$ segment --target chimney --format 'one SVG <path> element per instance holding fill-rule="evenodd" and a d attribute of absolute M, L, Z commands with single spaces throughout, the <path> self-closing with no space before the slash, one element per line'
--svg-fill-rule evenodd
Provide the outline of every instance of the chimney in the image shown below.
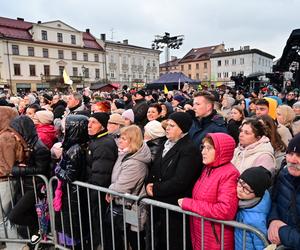
<path fill-rule="evenodd" d="M 17 20 L 22 21 L 24 21 L 24 18 L 17 17 Z"/>
<path fill-rule="evenodd" d="M 41 24 L 41 21 L 38 21 L 37 24 Z"/>
<path fill-rule="evenodd" d="M 126 40 L 123 40 L 123 44 L 129 45 L 128 44 L 128 39 L 124 39 Z"/>
<path fill-rule="evenodd" d="M 90 33 L 90 29 L 88 27 L 86 30 L 86 33 Z"/>
<path fill-rule="evenodd" d="M 100 36 L 102 41 L 105 41 L 106 39 L 106 34 L 104 33 L 103 32 Z"/>

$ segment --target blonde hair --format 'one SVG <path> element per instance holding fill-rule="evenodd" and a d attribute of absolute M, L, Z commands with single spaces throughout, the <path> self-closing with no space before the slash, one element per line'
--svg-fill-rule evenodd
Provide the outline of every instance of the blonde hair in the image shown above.
<path fill-rule="evenodd" d="M 120 133 L 121 137 L 122 135 L 126 136 L 127 140 L 129 141 L 129 145 L 128 147 L 129 153 L 134 153 L 136 152 L 142 147 L 143 143 L 143 137 L 141 129 L 136 125 L 132 125 L 125 127 L 121 128 Z"/>
<path fill-rule="evenodd" d="M 281 105 L 277 107 L 277 109 L 281 114 L 282 115 L 284 120 L 284 124 L 283 125 L 287 126 L 291 126 L 292 123 L 295 118 L 296 115 L 294 111 L 290 106 L 286 105 Z"/>

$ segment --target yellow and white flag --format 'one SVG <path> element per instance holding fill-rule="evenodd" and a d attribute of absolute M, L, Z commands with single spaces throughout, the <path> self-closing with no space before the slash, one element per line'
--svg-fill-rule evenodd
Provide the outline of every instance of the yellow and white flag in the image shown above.
<path fill-rule="evenodd" d="M 65 69 L 63 71 L 63 75 L 64 83 L 70 85 L 74 84 L 73 83 L 73 82 L 68 75 Z"/>

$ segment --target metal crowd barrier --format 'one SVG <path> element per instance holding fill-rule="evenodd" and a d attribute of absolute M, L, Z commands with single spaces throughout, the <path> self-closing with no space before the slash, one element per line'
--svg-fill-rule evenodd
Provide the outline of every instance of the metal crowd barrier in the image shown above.
<path fill-rule="evenodd" d="M 185 211 L 176 206 L 154 200 L 144 197 L 142 199 L 136 196 L 128 194 L 121 194 L 105 188 L 77 181 L 76 181 L 69 185 L 68 186 L 68 198 L 71 185 L 76 187 L 78 198 L 78 211 L 81 205 L 78 190 L 83 189 L 87 196 L 87 205 L 88 211 L 84 218 L 82 218 L 83 215 L 79 213 L 79 219 L 80 223 L 84 222 L 88 223 L 88 228 L 89 232 L 93 232 L 93 221 L 91 209 L 97 207 L 99 214 L 99 221 L 97 221 L 99 228 L 99 235 L 90 234 L 89 242 L 90 240 L 89 248 L 83 245 L 84 240 L 82 231 L 83 225 L 80 224 L 80 239 L 81 249 L 98 249 L 94 244 L 95 239 L 100 239 L 99 241 L 103 250 L 107 249 L 104 244 L 104 249 L 102 244 L 105 240 L 104 231 L 107 230 L 107 225 L 105 225 L 102 211 L 103 207 L 102 203 L 95 204 L 91 203 L 90 194 L 91 191 L 97 191 L 98 201 L 101 201 L 100 194 L 110 194 L 122 204 L 123 218 L 123 235 L 115 235 L 113 209 L 113 203 L 111 202 L 109 206 L 111 219 L 111 229 L 112 249 L 118 249 L 115 243 L 121 237 L 124 243 L 123 247 L 125 250 L 130 249 L 128 242 L 128 225 L 139 228 L 140 224 L 141 205 L 146 206 L 149 214 L 147 224 L 150 237 L 145 248 L 151 250 L 155 250 L 154 220 L 153 211 L 157 208 L 164 209 L 165 211 L 167 245 L 166 246 L 166 250 L 172 250 L 170 247 L 169 228 L 170 213 L 177 213 L 182 214 L 183 235 L 183 239 L 186 239 L 186 228 L 188 216 L 194 216 L 201 219 L 202 249 L 204 249 L 204 222 L 209 221 L 221 225 L 221 244 L 220 249 L 224 249 L 224 231 L 225 227 L 231 227 L 243 230 L 243 249 L 246 249 L 246 232 L 252 233 L 260 238 L 265 246 L 265 247 L 269 245 L 268 241 L 265 237 L 264 234 L 255 228 L 235 221 L 223 221 L 202 217 L 194 213 Z M 145 240 L 138 229 L 136 236 L 137 246 L 137 250 L 143 250 L 141 242 Z M 63 249 L 67 248 L 66 244 L 61 245 L 57 240 L 57 237 L 54 237 L 55 243 L 54 241 L 55 247 Z M 132 204 L 138 204 L 136 211 L 134 211 L 127 207 L 128 202 Z M 50 189 L 53 188 L 53 183 L 56 178 L 52 178 L 49 185 Z M 187 249 L 186 242 L 183 240 L 182 250 Z M 69 209 L 68 213 L 71 214 L 74 207 L 69 206 L 68 209 Z M 54 193 L 52 189 L 49 195 L 53 196 Z M 75 247 L 71 245 L 71 249 L 75 249 Z M 70 218 L 70 223 L 72 224 L 72 218 Z M 72 228 L 71 224 L 71 233 L 73 234 Z M 55 214 L 53 210 L 51 214 Z"/>
<path fill-rule="evenodd" d="M 66 185 L 66 193 L 62 193 L 65 201 L 60 212 L 55 212 L 53 206 L 53 199 L 55 192 L 57 178 L 53 177 L 48 181 L 45 176 L 39 175 L 25 178 L 32 178 L 33 187 L 36 203 L 38 200 L 37 180 L 41 183 L 46 186 L 46 190 L 49 208 L 50 218 L 48 237 L 41 243 L 51 244 L 58 249 L 98 249 L 107 250 L 104 243 L 107 238 L 111 238 L 112 244 L 109 249 L 121 249 L 115 242 L 123 241 L 122 249 L 134 249 L 128 244 L 131 230 L 129 227 L 137 228 L 135 236 L 137 245 L 134 247 L 138 250 L 146 249 L 151 250 L 155 250 L 155 209 L 163 210 L 165 215 L 166 231 L 166 249 L 171 250 L 170 243 L 173 239 L 169 238 L 170 224 L 169 226 L 170 214 L 177 213 L 182 216 L 182 232 L 183 242 L 182 249 L 186 250 L 187 246 L 186 242 L 188 221 L 188 216 L 195 216 L 201 220 L 201 233 L 202 235 L 201 248 L 204 249 L 204 224 L 207 220 L 221 226 L 221 241 L 220 249 L 224 249 L 224 233 L 225 227 L 231 227 L 243 230 L 243 249 L 246 249 L 246 233 L 252 233 L 261 239 L 264 245 L 268 246 L 269 243 L 263 234 L 255 228 L 235 221 L 223 221 L 202 217 L 194 213 L 184 211 L 177 206 L 164 203 L 144 197 L 139 197 L 128 194 L 123 194 L 101 187 L 78 181 Z M 13 238 L 10 234 L 10 228 L 0 190 L 0 225 L 4 229 L 0 233 L 0 242 L 28 243 L 31 237 L 27 228 L 27 237 L 22 238 L 16 234 Z M 116 233 L 114 219 L 115 221 L 114 206 L 112 202 L 108 205 L 103 204 L 101 201 L 106 194 L 110 194 L 119 203 L 123 214 L 122 221 L 123 230 Z M 26 191 L 24 188 L 24 178 L 16 178 L 9 177 L 7 183 L 10 191 L 8 195 L 11 209 L 16 205 L 14 201 L 14 186 L 19 182 L 21 189 L 21 197 Z M 145 230 L 141 230 L 141 216 L 143 208 L 148 214 Z M 66 237 L 69 232 L 69 242 L 66 240 L 61 241 L 60 235 Z M 97 222 L 92 214 L 97 210 L 99 217 Z M 111 224 L 107 224 L 107 214 L 108 210 Z M 90 197 L 97 197 L 97 202 Z M 76 244 L 73 240 L 78 236 Z M 0 188 L 1 190 L 1 183 L 5 183 L 0 181 Z M 146 235 L 142 233 L 146 230 Z"/>
<path fill-rule="evenodd" d="M 32 204 L 34 209 L 35 210 L 31 212 L 36 212 L 35 205 L 39 203 L 39 196 L 38 198 L 39 187 L 45 186 L 46 197 L 50 197 L 48 182 L 48 180 L 45 176 L 41 175 L 35 175 L 37 176 L 15 177 L 4 177 L 0 178 L 0 243 L 4 244 L 9 243 L 16 243 L 11 247 L 16 249 L 16 244 L 24 244 L 30 242 L 30 235 L 29 228 L 24 226 L 17 225 L 13 225 L 8 219 L 9 215 L 16 205 L 21 198 L 28 192 L 33 192 L 34 196 L 35 204 Z M 39 242 L 46 244 L 52 244 L 53 241 L 52 236 L 54 233 L 49 223 L 48 235 L 47 233 L 47 239 L 42 240 Z M 40 217 L 37 216 L 38 220 L 38 226 L 41 230 L 41 224 Z M 50 215 L 50 221 L 53 216 L 54 215 Z M 20 235 L 20 231 L 22 231 L 22 238 Z"/>

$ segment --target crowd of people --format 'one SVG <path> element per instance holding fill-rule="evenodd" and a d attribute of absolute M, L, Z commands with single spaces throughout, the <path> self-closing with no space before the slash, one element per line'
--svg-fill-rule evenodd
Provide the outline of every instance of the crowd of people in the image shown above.
<path fill-rule="evenodd" d="M 19 177 L 41 174 L 47 177 L 56 176 L 58 180 L 53 201 L 54 209 L 57 213 L 55 226 L 60 244 L 77 249 L 90 249 L 92 243 L 95 249 L 100 245 L 106 249 L 124 249 L 123 205 L 130 210 L 137 211 L 137 204 L 111 195 L 91 190 L 88 196 L 85 190 L 71 185 L 69 190 L 67 184 L 79 181 L 110 189 L 115 192 L 143 196 L 177 206 L 205 217 L 221 220 L 234 220 L 254 227 L 261 231 L 272 244 L 281 245 L 289 249 L 300 249 L 300 100 L 298 92 L 290 90 L 286 93 L 245 93 L 228 88 L 217 89 L 211 88 L 199 91 L 185 85 L 183 89 L 165 92 L 160 90 L 124 89 L 113 93 L 93 92 L 86 88 L 81 92 L 72 92 L 65 94 L 53 91 L 27 93 L 21 96 L 0 95 L 0 190 L 1 202 L 0 221 L 7 217 L 12 224 L 30 227 L 31 243 L 27 246 L 31 248 L 42 239 L 35 207 L 35 189 L 31 180 L 25 180 L 22 192 L 17 181 L 10 182 L 8 176 Z M 154 241 L 154 249 L 183 249 L 184 241 L 187 249 L 202 250 L 202 241 L 205 249 L 220 249 L 224 242 L 224 249 L 243 249 L 243 231 L 225 226 L 223 241 L 221 225 L 210 221 L 205 221 L 203 227 L 200 217 L 189 217 L 184 229 L 183 215 L 170 211 L 167 222 L 165 210 L 157 207 L 153 209 L 154 228 L 150 228 L 149 208 L 141 203 L 139 227 L 130 224 L 126 229 L 128 245 L 133 249 L 148 249 Z M 246 233 L 246 249 L 264 249 L 264 243 L 252 233 Z M 87 220 L 79 221 L 90 214 L 92 218 L 92 232 Z M 14 195 L 15 207 L 10 206 L 11 200 L 8 191 Z M 114 223 L 114 243 L 112 239 L 111 223 Z M 103 228 L 99 226 L 99 219 L 103 217 Z M 100 229 L 104 235 L 103 242 L 100 237 Z M 37 182 L 37 187 L 41 190 L 42 183 Z M 91 207 L 89 212 L 87 205 L 89 199 Z M 69 215 L 70 204 L 73 211 Z M 151 239 L 151 229 L 155 238 Z M 60 218 L 61 210 L 65 216 Z"/>

